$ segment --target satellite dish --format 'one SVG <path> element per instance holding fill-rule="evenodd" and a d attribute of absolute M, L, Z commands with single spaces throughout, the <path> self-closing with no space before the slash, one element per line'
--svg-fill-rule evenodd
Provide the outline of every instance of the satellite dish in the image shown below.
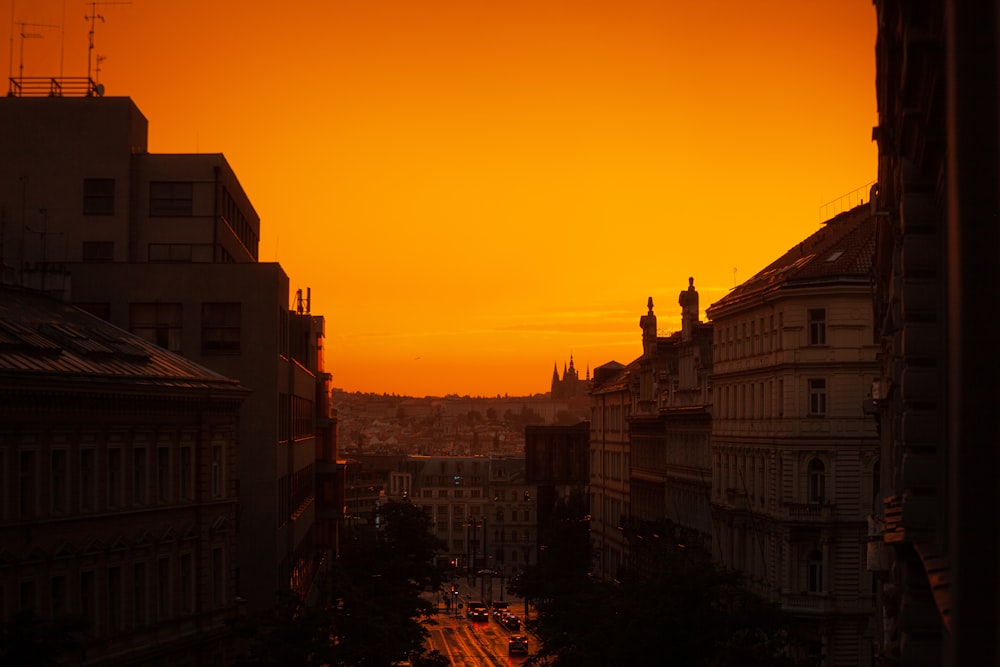
<path fill-rule="evenodd" d="M 95 92 L 98 97 L 103 97 L 104 95 L 105 89 L 104 84 L 100 83 L 97 83 L 95 87 Z"/>

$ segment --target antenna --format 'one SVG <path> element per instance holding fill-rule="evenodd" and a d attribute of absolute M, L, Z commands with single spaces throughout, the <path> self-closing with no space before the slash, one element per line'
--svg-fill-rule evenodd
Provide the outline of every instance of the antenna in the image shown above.
<path fill-rule="evenodd" d="M 19 72 L 19 79 L 23 79 L 24 53 L 24 40 L 35 38 L 41 39 L 43 35 L 39 33 L 30 33 L 25 31 L 26 27 L 51 28 L 56 28 L 60 26 L 50 24 L 19 22 L 15 24 L 20 26 L 20 49 Z"/>
<path fill-rule="evenodd" d="M 94 47 L 96 23 L 98 18 L 102 23 L 105 22 L 104 16 L 97 12 L 97 7 L 102 6 L 125 5 L 131 6 L 131 0 L 126 1 L 108 0 L 90 0 L 91 11 L 84 19 L 90 21 L 90 29 L 88 33 L 88 49 L 87 80 L 91 81 L 92 64 Z"/>

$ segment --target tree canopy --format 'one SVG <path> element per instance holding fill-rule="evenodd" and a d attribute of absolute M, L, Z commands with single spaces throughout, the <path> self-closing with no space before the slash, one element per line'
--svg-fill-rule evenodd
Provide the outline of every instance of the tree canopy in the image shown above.
<path fill-rule="evenodd" d="M 246 665 L 282 665 L 308 667 L 321 665 L 389 667 L 407 659 L 424 667 L 440 666 L 440 656 L 425 655 L 423 645 L 427 632 L 423 624 L 434 612 L 434 606 L 419 594 L 426 588 L 437 590 L 443 574 L 432 564 L 435 553 L 444 546 L 430 533 L 430 518 L 419 508 L 408 503 L 391 502 L 380 509 L 380 527 L 363 526 L 342 536 L 340 555 L 324 583 L 320 602 L 308 605 L 291 595 L 282 595 L 273 609 L 246 620 L 239 629 L 248 640 L 248 650 L 241 662 Z"/>

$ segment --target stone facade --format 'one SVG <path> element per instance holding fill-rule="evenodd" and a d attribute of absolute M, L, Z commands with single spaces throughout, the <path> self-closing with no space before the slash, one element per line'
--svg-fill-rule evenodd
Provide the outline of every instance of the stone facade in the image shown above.
<path fill-rule="evenodd" d="M 714 556 L 723 565 L 745 571 L 753 588 L 796 616 L 799 638 L 805 640 L 817 665 L 871 665 L 871 625 L 874 608 L 872 579 L 861 556 L 866 548 L 868 519 L 877 503 L 878 447 L 874 420 L 863 411 L 877 373 L 868 272 L 874 245 L 874 219 L 866 205 L 827 220 L 823 227 L 707 310 L 714 325 L 713 368 L 714 415 L 711 437 Z"/>

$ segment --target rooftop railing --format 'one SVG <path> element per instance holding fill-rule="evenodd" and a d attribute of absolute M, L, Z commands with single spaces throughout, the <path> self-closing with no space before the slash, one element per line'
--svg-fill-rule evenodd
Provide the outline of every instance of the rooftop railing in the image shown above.
<path fill-rule="evenodd" d="M 103 97 L 104 90 L 103 85 L 87 77 L 9 77 L 8 97 Z"/>

